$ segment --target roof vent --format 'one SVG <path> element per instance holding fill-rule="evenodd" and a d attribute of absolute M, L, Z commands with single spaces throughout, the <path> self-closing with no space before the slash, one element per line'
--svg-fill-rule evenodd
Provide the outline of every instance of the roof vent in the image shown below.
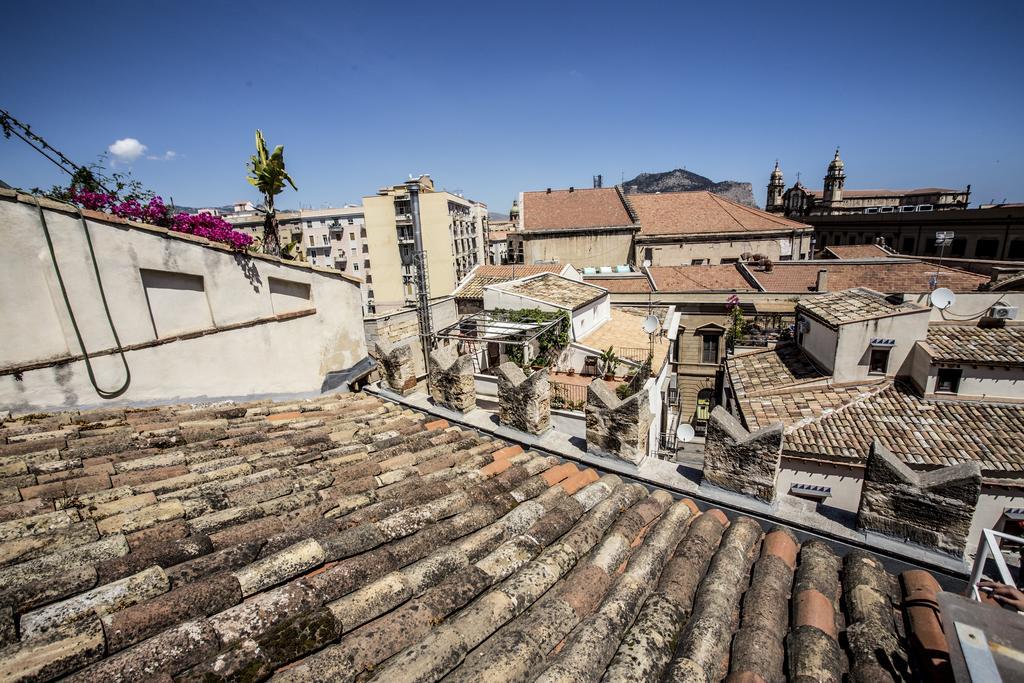
<path fill-rule="evenodd" d="M 549 194 L 553 191 L 551 189 L 549 186 L 546 190 L 546 193 Z"/>
<path fill-rule="evenodd" d="M 568 191 L 571 193 L 575 191 L 573 190 L 576 189 L 572 186 L 570 186 Z"/>

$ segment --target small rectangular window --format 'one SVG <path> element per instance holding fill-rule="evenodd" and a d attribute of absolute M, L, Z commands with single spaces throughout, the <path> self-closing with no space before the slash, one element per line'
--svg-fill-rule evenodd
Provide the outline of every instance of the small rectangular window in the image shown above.
<path fill-rule="evenodd" d="M 271 277 L 268 279 L 272 305 L 275 314 L 279 314 L 293 311 L 310 309 L 311 299 L 311 288 L 309 284 Z"/>
<path fill-rule="evenodd" d="M 315 246 L 315 240 L 314 236 L 311 235 L 309 238 L 309 245 L 311 246 Z"/>
<path fill-rule="evenodd" d="M 875 348 L 871 350 L 869 368 L 870 373 L 886 374 L 890 353 L 890 349 Z"/>
<path fill-rule="evenodd" d="M 718 364 L 719 360 L 719 339 L 720 335 L 716 334 L 706 334 L 702 336 L 702 363 Z"/>
<path fill-rule="evenodd" d="M 328 235 L 324 234 L 322 237 L 323 243 L 325 245 L 329 245 L 329 240 Z"/>
<path fill-rule="evenodd" d="M 962 369 L 945 369 L 939 369 L 937 375 L 936 392 L 951 393 L 958 393 L 959 387 L 962 377 Z"/>
<path fill-rule="evenodd" d="M 355 233 L 353 232 L 351 232 L 349 233 L 350 241 L 354 241 L 355 239 Z"/>
<path fill-rule="evenodd" d="M 359 269 L 359 264 L 357 263 L 353 263 L 353 269 L 354 271 L 358 271 Z"/>
<path fill-rule="evenodd" d="M 703 265 L 704 263 L 704 259 L 700 258 L 702 259 L 691 259 L 691 265 Z"/>

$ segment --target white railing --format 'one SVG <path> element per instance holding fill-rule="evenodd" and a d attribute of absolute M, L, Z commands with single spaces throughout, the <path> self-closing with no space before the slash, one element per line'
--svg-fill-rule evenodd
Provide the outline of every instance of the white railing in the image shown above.
<path fill-rule="evenodd" d="M 978 584 L 982 579 L 985 566 L 990 556 L 994 561 L 1000 576 L 1000 582 L 1012 587 L 1017 588 L 1001 550 L 1001 544 L 1003 540 L 1007 540 L 1024 545 L 1024 538 L 1019 537 L 989 529 L 983 529 L 972 569 L 968 590 L 968 596 L 980 602 Z"/>

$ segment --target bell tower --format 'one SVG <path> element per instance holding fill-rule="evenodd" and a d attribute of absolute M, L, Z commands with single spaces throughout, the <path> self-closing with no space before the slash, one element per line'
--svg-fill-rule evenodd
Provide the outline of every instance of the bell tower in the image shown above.
<path fill-rule="evenodd" d="M 829 207 L 842 201 L 842 196 L 846 178 L 844 168 L 844 163 L 840 157 L 838 146 L 834 156 L 828 167 L 827 173 L 824 179 L 823 194 L 822 198 L 824 206 Z"/>
<path fill-rule="evenodd" d="M 784 207 L 783 203 L 784 185 L 783 174 L 780 168 L 778 160 L 776 160 L 775 167 L 770 176 L 770 180 L 767 189 L 767 194 L 765 206 L 765 210 L 769 212 L 784 212 Z"/>

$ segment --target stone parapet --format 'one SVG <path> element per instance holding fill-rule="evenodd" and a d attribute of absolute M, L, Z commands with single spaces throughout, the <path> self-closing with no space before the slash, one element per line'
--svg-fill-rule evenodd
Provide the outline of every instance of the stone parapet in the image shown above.
<path fill-rule="evenodd" d="M 407 343 L 394 345 L 383 341 L 377 341 L 374 345 L 374 354 L 380 363 L 386 382 L 390 389 L 403 395 L 407 395 L 415 389 L 417 382 L 412 347 Z"/>
<path fill-rule="evenodd" d="M 499 408 L 499 420 L 502 425 L 533 434 L 542 434 L 550 428 L 550 403 L 551 393 L 547 370 L 543 368 L 528 376 L 515 363 L 505 362 L 497 368 Z"/>
<path fill-rule="evenodd" d="M 775 499 L 777 478 L 779 473 L 784 429 L 782 423 L 774 423 L 752 433 L 747 431 L 739 421 L 719 405 L 712 411 L 706 432 L 703 477 L 703 481 L 725 489 L 751 496 L 770 503 Z"/>
<path fill-rule="evenodd" d="M 429 375 L 431 396 L 436 403 L 456 411 L 467 412 L 476 407 L 476 399 L 473 360 L 471 355 L 459 356 L 455 345 L 439 347 L 429 354 Z"/>
<path fill-rule="evenodd" d="M 874 532 L 903 539 L 962 558 L 981 489 L 981 469 L 977 462 L 962 463 L 922 473 L 914 472 L 875 439 L 868 457 L 857 518 L 857 530 Z"/>
<path fill-rule="evenodd" d="M 652 420 L 648 392 L 642 390 L 624 400 L 620 400 L 610 386 L 600 379 L 595 379 L 587 388 L 586 421 L 586 431 L 587 451 L 592 454 L 621 459 L 638 465 L 648 456 L 648 440 Z"/>

